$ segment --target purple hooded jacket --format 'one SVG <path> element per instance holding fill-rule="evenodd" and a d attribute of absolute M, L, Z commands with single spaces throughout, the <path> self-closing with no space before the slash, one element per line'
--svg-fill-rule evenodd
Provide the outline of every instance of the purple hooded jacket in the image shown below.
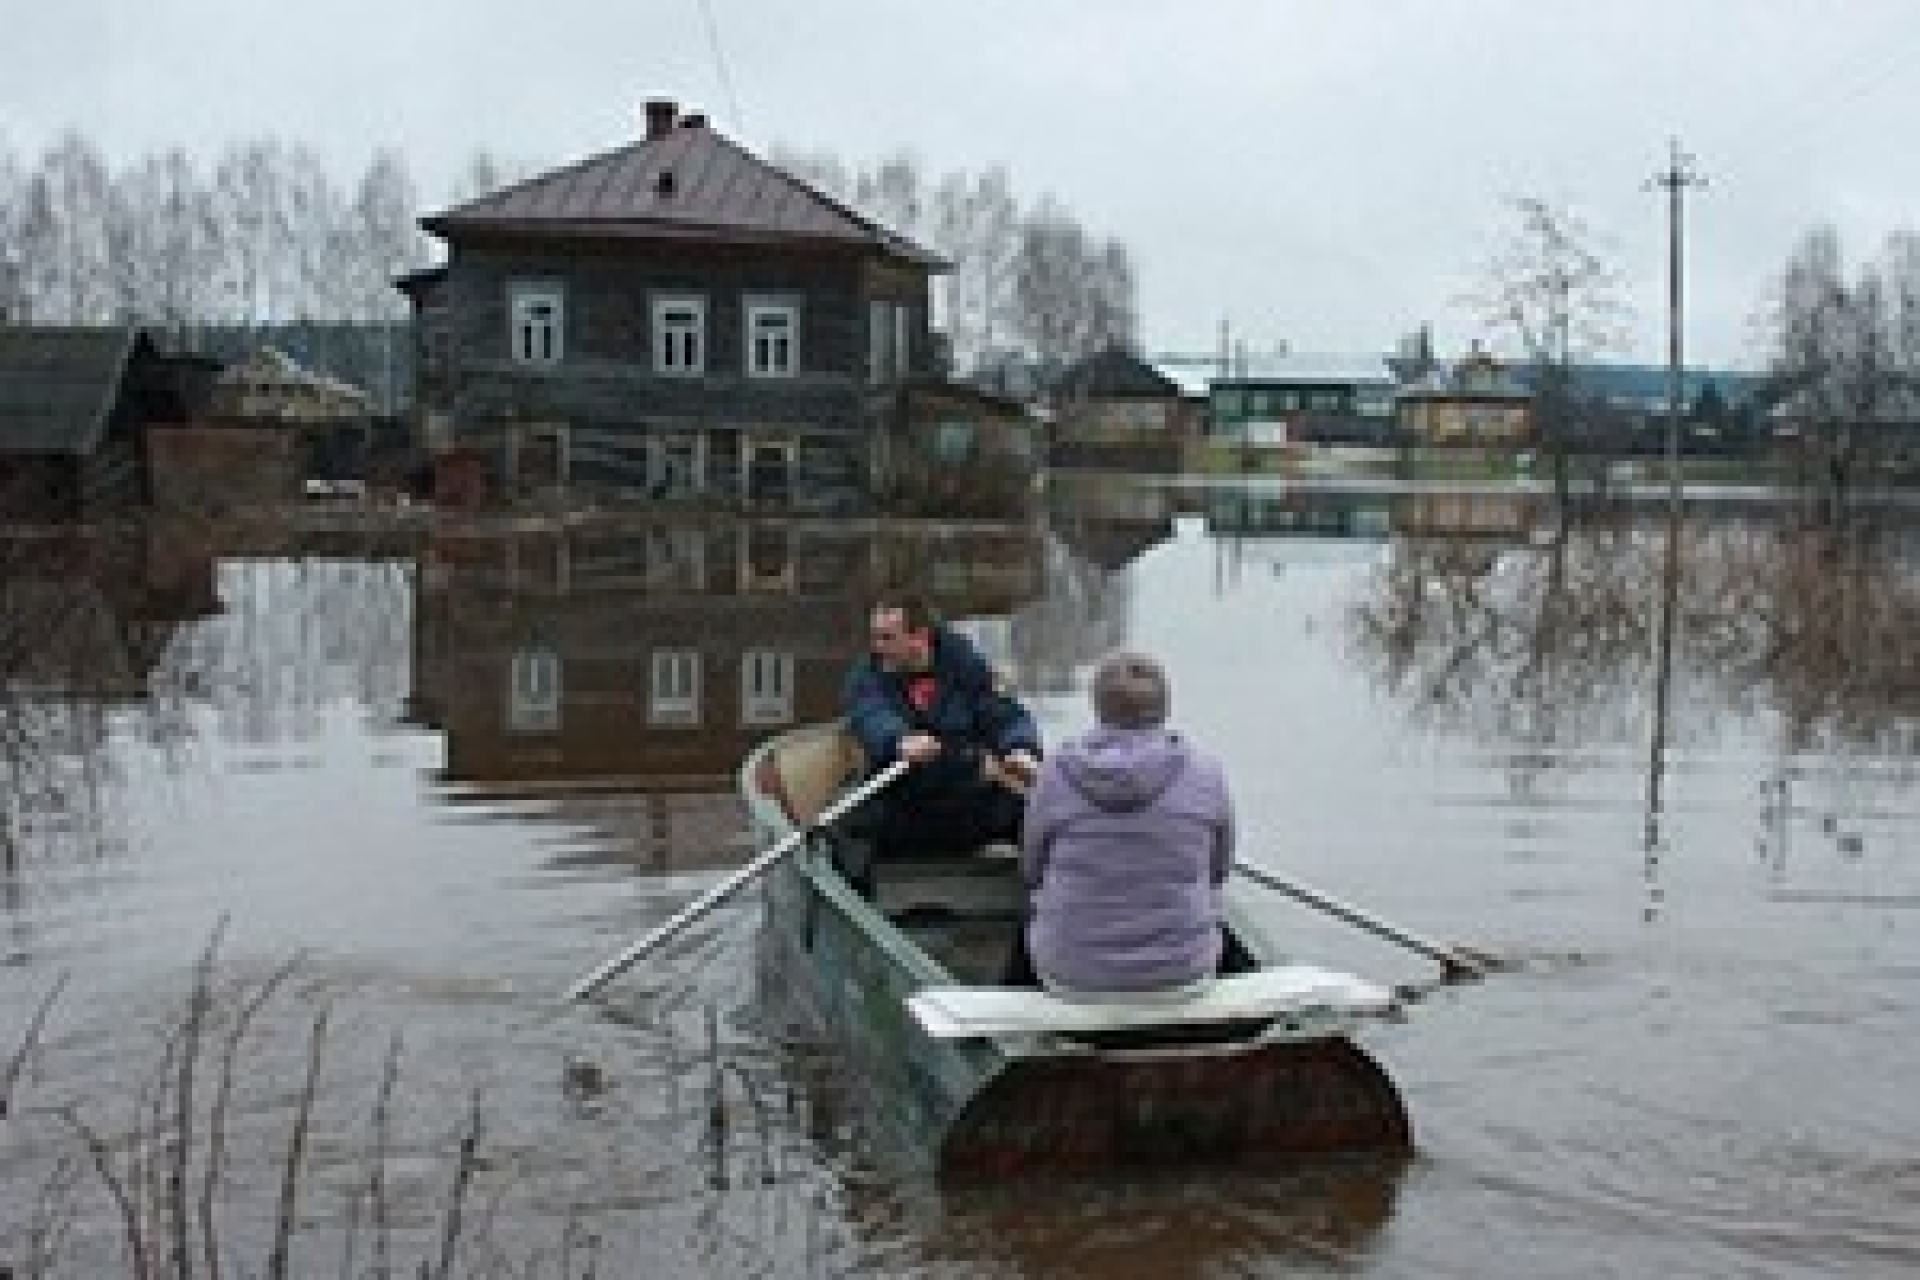
<path fill-rule="evenodd" d="M 1023 835 L 1022 866 L 1033 897 L 1028 939 L 1035 968 L 1043 978 L 1059 986 L 1092 992 L 1136 991 L 1178 985 L 1214 973 L 1220 954 L 1220 888 L 1230 869 L 1234 840 L 1233 816 L 1225 776 L 1219 763 L 1164 727 L 1133 729 L 1101 726 L 1064 746 L 1045 761 L 1029 796 Z"/>

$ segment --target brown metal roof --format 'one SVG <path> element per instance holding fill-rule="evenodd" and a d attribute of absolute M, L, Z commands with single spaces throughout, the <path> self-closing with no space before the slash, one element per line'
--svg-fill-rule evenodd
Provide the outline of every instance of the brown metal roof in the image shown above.
<path fill-rule="evenodd" d="M 716 133 L 698 117 L 689 117 L 657 138 L 645 139 L 517 184 L 422 219 L 423 228 L 450 239 L 478 230 L 569 236 L 583 235 L 759 243 L 810 241 L 869 248 L 938 271 L 948 266 L 941 258 L 837 202 Z"/>

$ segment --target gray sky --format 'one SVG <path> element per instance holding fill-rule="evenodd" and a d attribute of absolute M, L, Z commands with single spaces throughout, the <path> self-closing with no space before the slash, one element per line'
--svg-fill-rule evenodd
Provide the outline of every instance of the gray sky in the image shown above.
<path fill-rule="evenodd" d="M 1503 199 L 1536 194 L 1583 216 L 1626 276 L 1636 319 L 1632 359 L 1665 360 L 1666 199 L 1646 186 L 1677 136 L 1712 185 L 1688 201 L 1688 361 L 1751 365 L 1760 358 L 1752 323 L 1794 242 L 1815 223 L 1834 222 L 1852 260 L 1876 254 L 1889 231 L 1920 225 L 1920 175 L 1908 139 L 1920 112 L 1920 6 L 1909 0 L 1620 0 L 1582 5 L 1522 0 L 980 0 L 940 5 L 896 0 L 331 0 L 320 5 L 237 0 L 0 0 L 0 139 L 26 161 L 69 126 L 96 140 L 115 163 L 176 143 L 210 163 L 225 142 L 267 135 L 312 143 L 349 179 L 381 144 L 404 150 L 429 202 L 443 197 L 463 160 L 481 146 L 532 172 L 631 140 L 644 98 L 665 95 L 708 112 L 719 129 L 760 151 L 774 142 L 830 149 L 861 163 L 906 146 L 933 172 L 1005 164 L 1023 201 L 1052 192 L 1093 232 L 1125 240 L 1139 265 L 1143 336 L 1151 349 L 1214 349 L 1223 319 L 1256 349 L 1282 339 L 1301 351 L 1374 351 L 1430 321 L 1448 354 L 1482 331 L 1460 302 L 1512 221 Z"/>

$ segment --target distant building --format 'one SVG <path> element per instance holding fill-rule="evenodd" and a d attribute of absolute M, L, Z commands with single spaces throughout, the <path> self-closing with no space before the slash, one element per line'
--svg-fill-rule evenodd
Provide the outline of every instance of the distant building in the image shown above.
<path fill-rule="evenodd" d="M 1187 396 L 1181 383 L 1135 353 L 1114 346 L 1079 361 L 1057 378 L 1049 393 L 1052 422 L 1048 458 L 1050 465 L 1170 474 L 1181 469 L 1182 442 L 1200 433 L 1205 403 Z"/>
<path fill-rule="evenodd" d="M 204 403 L 213 369 L 205 360 L 163 356 L 147 333 L 132 327 L 0 327 L 0 514 L 16 519 L 83 520 L 147 507 L 160 497 L 155 481 L 156 431 L 186 427 Z"/>
<path fill-rule="evenodd" d="M 907 494 L 916 477 L 901 470 L 910 439 L 940 425 L 916 418 L 911 390 L 944 386 L 929 318 L 929 281 L 946 262 L 747 152 L 669 100 L 648 101 L 637 140 L 421 220 L 447 247 L 446 263 L 401 279 L 416 316 L 418 409 L 426 446 L 436 457 L 443 499 L 524 501 L 585 499 L 600 504 L 697 504 L 829 511 L 867 508 Z M 982 420 L 974 442 L 989 451 L 998 439 L 996 424 Z"/>
<path fill-rule="evenodd" d="M 1454 363 L 1431 363 L 1423 377 L 1400 389 L 1396 399 L 1398 421 L 1403 437 L 1414 443 L 1431 445 L 1512 446 L 1524 444 L 1533 438 L 1532 393 L 1501 362 L 1476 344 L 1467 356 Z"/>
<path fill-rule="evenodd" d="M 1206 429 L 1209 438 L 1258 444 L 1279 444 L 1302 441 L 1364 443 L 1379 439 L 1392 427 L 1396 379 L 1386 360 L 1379 356 L 1279 352 L 1220 360 L 1207 382 L 1208 406 Z"/>

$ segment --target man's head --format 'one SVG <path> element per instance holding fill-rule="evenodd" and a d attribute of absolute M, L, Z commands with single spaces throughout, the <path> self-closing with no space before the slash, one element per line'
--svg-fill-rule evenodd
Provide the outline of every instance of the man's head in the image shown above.
<path fill-rule="evenodd" d="M 870 640 L 872 651 L 883 665 L 891 669 L 920 669 L 930 664 L 933 647 L 934 618 L 925 603 L 914 597 L 883 597 L 875 602 L 870 617 Z"/>
<path fill-rule="evenodd" d="M 1110 655 L 1101 662 L 1094 677 L 1092 692 L 1096 715 L 1103 725 L 1133 729 L 1158 727 L 1166 720 L 1169 709 L 1169 690 L 1164 670 L 1156 660 L 1138 653 L 1123 651 Z"/>

